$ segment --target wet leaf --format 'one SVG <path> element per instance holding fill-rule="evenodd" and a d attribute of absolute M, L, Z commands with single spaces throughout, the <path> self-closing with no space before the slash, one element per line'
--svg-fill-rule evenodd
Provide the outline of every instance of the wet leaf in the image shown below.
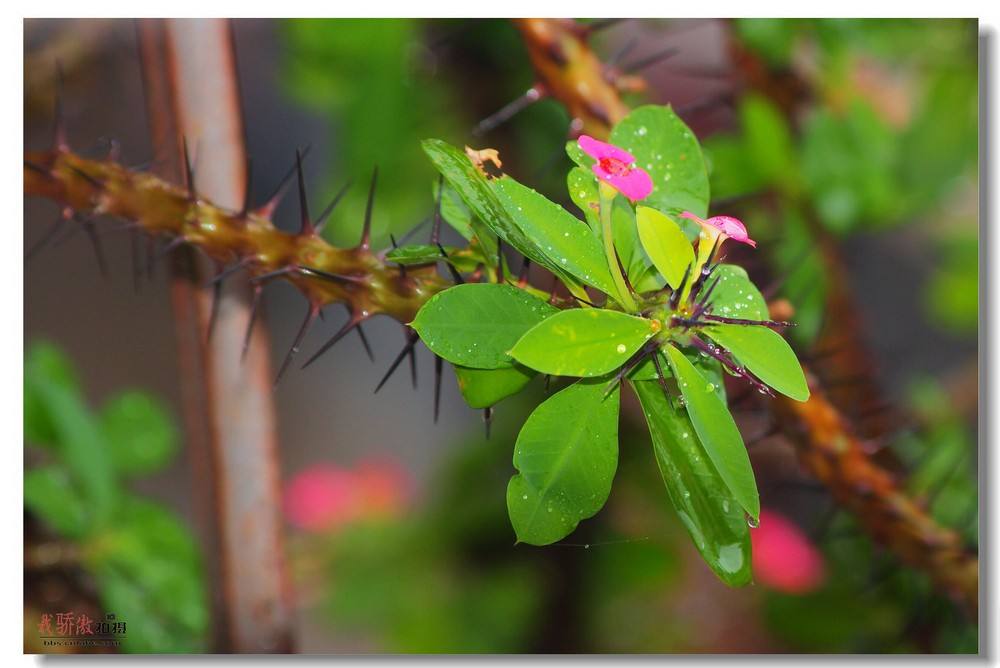
<path fill-rule="evenodd" d="M 590 228 L 563 208 L 508 176 L 489 182 L 509 214 L 523 233 L 532 239 L 539 251 L 547 257 L 550 263 L 575 277 L 578 281 L 596 288 L 607 294 L 615 294 L 615 290 L 601 243 L 595 238 Z"/>
<path fill-rule="evenodd" d="M 722 581 L 731 586 L 746 585 L 751 579 L 751 549 L 748 525 L 741 507 L 722 480 L 708 456 L 685 410 L 674 402 L 668 400 L 657 382 L 633 382 L 648 425 L 655 457 L 672 504 L 703 558 Z"/>
<path fill-rule="evenodd" d="M 677 223 L 663 213 L 645 206 L 639 206 L 636 210 L 636 219 L 639 238 L 646 253 L 671 287 L 677 290 L 685 274 L 694 261 L 694 253 L 692 245 Z"/>
<path fill-rule="evenodd" d="M 760 507 L 758 492 L 748 454 L 739 431 L 727 407 L 718 397 L 715 384 L 699 373 L 687 358 L 675 346 L 667 346 L 666 351 L 673 373 L 685 402 L 688 415 L 700 440 L 719 474 L 743 509 L 755 519 L 759 517 Z"/>
<path fill-rule="evenodd" d="M 510 353 L 517 361 L 540 372 L 554 375 L 591 377 L 605 374 L 621 366 L 651 337 L 659 330 L 659 322 L 614 311 L 590 308 L 563 310 L 523 334 Z"/>
<path fill-rule="evenodd" d="M 731 325 L 721 324 L 705 328 L 705 333 L 727 350 L 744 366 L 762 381 L 779 392 L 799 401 L 807 401 L 810 393 L 802 368 L 793 350 L 780 334 L 764 326 Z"/>
<path fill-rule="evenodd" d="M 507 353 L 525 332 L 557 312 L 556 308 L 525 291 L 509 285 L 484 283 L 458 285 L 436 294 L 419 311 L 412 325 L 429 349 L 453 364 L 482 369 L 492 369 L 511 366 L 515 363 Z"/>
<path fill-rule="evenodd" d="M 710 284 L 718 277 L 719 281 L 710 299 L 713 314 L 726 317 L 756 320 L 768 319 L 769 315 L 766 302 L 759 290 L 750 280 L 745 270 L 737 265 L 724 264 L 716 268 L 710 279 L 705 282 L 702 288 L 702 294 L 708 290 Z"/>
<path fill-rule="evenodd" d="M 573 531 L 579 522 L 596 514 L 607 500 L 618 461 L 618 420 L 620 395 L 618 387 L 605 398 L 606 379 L 581 380 L 556 394 L 537 407 L 522 427 L 515 446 L 514 465 L 520 472 L 510 480 L 507 492 L 508 510 L 518 541 L 545 546 L 561 539 Z"/>
<path fill-rule="evenodd" d="M 460 366 L 453 366 L 460 392 L 469 406 L 473 408 L 486 408 L 494 405 L 503 399 L 517 393 L 527 385 L 537 374 L 533 371 L 519 364 L 513 366 L 494 369 L 478 369 Z"/>
<path fill-rule="evenodd" d="M 707 215 L 709 196 L 709 183 L 706 165 L 697 138 L 669 106 L 647 105 L 635 109 L 614 127 L 609 142 L 630 152 L 636 159 L 636 165 L 650 173 L 655 190 L 642 202 L 672 216 L 687 210 L 703 217 Z"/>

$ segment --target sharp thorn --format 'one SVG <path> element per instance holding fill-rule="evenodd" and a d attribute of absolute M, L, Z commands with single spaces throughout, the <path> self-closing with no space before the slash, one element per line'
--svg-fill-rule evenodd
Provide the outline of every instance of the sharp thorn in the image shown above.
<path fill-rule="evenodd" d="M 441 389 L 443 370 L 443 358 L 436 355 L 434 357 L 435 380 L 434 387 L 434 405 L 433 420 L 435 424 L 438 422 L 440 409 L 440 403 Z"/>
<path fill-rule="evenodd" d="M 285 357 L 279 370 L 274 382 L 276 388 L 292 359 L 298 352 L 302 342 L 308 330 L 318 315 L 320 308 L 319 304 L 310 303 L 305 317 L 294 340 Z"/>
<path fill-rule="evenodd" d="M 371 362 L 375 361 L 373 350 L 361 324 L 359 321 L 355 329 L 357 332 L 363 346 Z"/>
<path fill-rule="evenodd" d="M 530 266 L 530 257 L 524 256 L 522 266 L 518 278 L 517 285 L 522 288 L 527 286 L 528 282 Z"/>
<path fill-rule="evenodd" d="M 300 213 L 300 223 L 299 236 L 309 236 L 314 234 L 315 230 L 309 215 L 308 202 L 306 192 L 304 175 L 302 167 L 302 156 L 300 151 L 296 149 L 296 167 Z"/>
<path fill-rule="evenodd" d="M 264 218 L 270 218 L 274 213 L 281 201 L 292 179 L 295 175 L 299 161 L 298 158 L 299 154 L 297 151 L 297 160 L 286 173 L 270 196 L 266 199 L 264 204 L 257 209 L 257 213 Z M 311 149 L 310 145 L 301 151 L 301 160 L 305 160 Z"/>
<path fill-rule="evenodd" d="M 465 282 L 461 275 L 449 260 L 449 257 L 443 246 L 437 242 L 437 246 L 441 255 L 444 259 L 447 267 L 455 283 L 459 285 Z"/>
<path fill-rule="evenodd" d="M 493 407 L 488 407 L 483 410 L 483 418 L 485 427 L 485 431 L 486 439 L 489 440 L 491 435 L 491 426 L 494 412 Z"/>
<path fill-rule="evenodd" d="M 659 383 L 667 401 L 669 402 L 672 397 L 659 359 L 659 355 L 655 354 L 650 357 L 653 361 Z"/>
<path fill-rule="evenodd" d="M 472 136 L 479 137 L 508 121 L 516 115 L 542 98 L 544 94 L 543 88 L 539 83 L 530 88 L 523 94 L 503 107 L 498 111 L 479 122 L 472 131 Z"/>
<path fill-rule="evenodd" d="M 413 389 L 417 389 L 417 362 L 415 350 L 415 347 L 411 347 L 409 353 L 409 362 L 411 374 L 411 381 Z"/>
<path fill-rule="evenodd" d="M 245 166 L 245 189 L 243 203 L 238 216 L 241 219 L 245 219 L 249 213 L 251 205 L 252 189 L 252 159 L 248 157 Z"/>
<path fill-rule="evenodd" d="M 367 200 L 362 232 L 359 247 L 364 250 L 368 250 L 370 246 L 371 226 L 375 192 L 376 188 L 378 172 L 378 167 L 376 166 L 373 171 Z"/>
<path fill-rule="evenodd" d="M 415 345 L 418 339 L 416 332 L 410 332 L 407 336 L 408 338 L 407 342 L 394 360 L 386 373 L 380 381 L 373 393 L 378 393 L 400 364 L 404 358 L 408 355 L 410 351 Z"/>
<path fill-rule="evenodd" d="M 275 278 L 294 273 L 297 271 L 295 267 L 285 267 L 269 272 L 251 277 L 249 280 L 251 284 L 260 284 Z"/>
<path fill-rule="evenodd" d="M 360 327 L 361 319 L 356 318 L 352 315 L 344 325 L 315 353 L 302 365 L 301 369 L 305 369 L 312 364 L 337 343 L 348 333 L 353 329 Z"/>
<path fill-rule="evenodd" d="M 333 199 L 321 213 L 315 222 L 314 226 L 317 234 L 322 231 L 333 211 L 352 185 L 352 181 L 348 181 L 335 196 Z"/>
<path fill-rule="evenodd" d="M 63 210 L 50 227 L 46 231 L 28 250 L 25 255 L 25 263 L 35 256 L 61 231 L 68 220 L 67 210 Z"/>
<path fill-rule="evenodd" d="M 223 285 L 222 281 L 217 281 L 212 284 L 212 299 L 208 324 L 206 337 L 206 341 L 211 341 L 214 330 L 218 317 L 221 299 Z"/>
<path fill-rule="evenodd" d="M 367 282 L 365 278 L 350 275 L 336 274 L 310 267 L 300 266 L 295 269 L 297 272 L 307 276 L 311 276 L 339 284 L 345 283 L 366 285 Z"/>
<path fill-rule="evenodd" d="M 235 272 L 241 269 L 249 263 L 249 257 L 247 257 L 238 261 L 230 266 L 219 271 L 206 283 L 206 287 L 210 286 L 214 284 L 219 284 L 224 281 Z"/>
<path fill-rule="evenodd" d="M 681 295 L 683 294 L 684 288 L 689 278 L 693 264 L 689 264 L 686 269 L 681 281 L 676 290 L 674 290 L 669 299 L 669 305 L 672 310 L 677 308 Z"/>
<path fill-rule="evenodd" d="M 633 62 L 623 67 L 623 71 L 630 73 L 635 73 L 659 63 L 679 53 L 679 49 L 675 47 L 671 47 L 662 50 Z"/>
<path fill-rule="evenodd" d="M 194 169 L 191 162 L 189 152 L 187 138 L 183 136 L 182 141 L 183 164 L 185 179 L 185 187 L 188 191 L 188 197 L 191 202 L 197 200 L 197 194 L 196 190 Z"/>
<path fill-rule="evenodd" d="M 83 228 L 91 242 L 98 264 L 100 272 L 104 278 L 108 278 L 109 274 L 108 268 L 102 245 L 99 236 L 96 231 L 93 221 L 83 221 Z"/>
<path fill-rule="evenodd" d="M 73 172 L 78 176 L 88 182 L 93 187 L 97 189 L 102 189 L 103 185 L 100 181 L 73 165 L 67 165 L 68 169 Z"/>
<path fill-rule="evenodd" d="M 605 61 L 605 66 L 609 68 L 613 68 L 635 48 L 638 44 L 638 38 L 632 37 L 621 47 L 608 58 Z"/>
<path fill-rule="evenodd" d="M 252 335 L 254 325 L 256 321 L 263 291 L 263 286 L 258 284 L 254 284 L 248 322 L 244 338 L 241 354 L 241 362 L 245 361 Z"/>
<path fill-rule="evenodd" d="M 50 171 L 44 167 L 26 159 L 23 161 L 24 167 L 25 167 L 41 175 L 50 180 L 54 178 Z"/>

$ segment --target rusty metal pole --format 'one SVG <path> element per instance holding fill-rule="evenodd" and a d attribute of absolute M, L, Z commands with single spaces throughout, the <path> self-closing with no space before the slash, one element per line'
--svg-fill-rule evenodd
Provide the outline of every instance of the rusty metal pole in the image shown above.
<path fill-rule="evenodd" d="M 204 285 L 204 262 L 191 248 L 180 248 L 171 257 L 171 295 L 175 316 L 186 437 L 195 472 L 199 506 L 209 511 L 204 520 L 214 624 L 214 642 L 217 652 L 291 652 L 291 591 L 285 561 L 280 510 L 280 475 L 267 337 L 264 327 L 257 327 L 244 363 L 239 357 L 250 312 L 250 296 L 247 282 L 231 281 L 222 297 L 212 339 L 206 337 L 211 308 L 211 293 Z M 184 183 L 183 146 L 186 141 L 196 165 L 195 186 L 198 193 L 220 205 L 240 209 L 245 194 L 245 141 L 231 24 L 221 19 L 139 20 L 138 33 L 151 133 L 158 173 L 178 183 Z"/>

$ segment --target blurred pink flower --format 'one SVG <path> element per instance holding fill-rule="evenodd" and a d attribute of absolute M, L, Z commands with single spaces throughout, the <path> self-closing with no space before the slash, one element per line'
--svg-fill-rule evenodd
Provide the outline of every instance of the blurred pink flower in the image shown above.
<path fill-rule="evenodd" d="M 353 470 L 320 464 L 311 467 L 294 476 L 286 485 L 283 498 L 285 516 L 294 527 L 312 532 L 321 532 L 337 528 L 349 522 L 364 518 L 399 515 L 410 494 L 410 481 L 405 471 L 392 460 L 362 460 Z"/>
<path fill-rule="evenodd" d="M 756 242 L 749 237 L 746 227 L 739 219 L 729 216 L 715 216 L 707 219 L 703 219 L 688 211 L 680 213 L 680 217 L 689 219 L 699 223 L 702 227 L 706 237 L 714 243 L 716 237 L 722 236 L 723 240 L 729 238 L 756 248 Z"/>
<path fill-rule="evenodd" d="M 751 530 L 752 562 L 755 579 L 758 583 L 775 590 L 793 594 L 803 594 L 817 589 L 826 578 L 822 555 L 805 534 L 794 524 L 782 515 L 770 510 L 761 510 L 759 527 Z"/>
<path fill-rule="evenodd" d="M 581 135 L 578 140 L 579 148 L 596 160 L 592 168 L 596 176 L 613 187 L 633 202 L 644 199 L 652 192 L 653 186 L 651 178 L 646 171 L 634 165 L 635 159 L 630 153 L 609 143 L 602 142 L 586 135 Z"/>

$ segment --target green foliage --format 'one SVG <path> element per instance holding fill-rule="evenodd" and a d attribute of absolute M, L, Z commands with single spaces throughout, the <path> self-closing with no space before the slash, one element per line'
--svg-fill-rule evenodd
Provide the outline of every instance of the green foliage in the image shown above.
<path fill-rule="evenodd" d="M 452 103 L 457 94 L 419 56 L 423 37 L 419 19 L 294 19 L 283 22 L 283 66 L 279 80 L 294 99 L 323 115 L 335 138 L 336 150 L 326 158 L 333 160 L 327 189 L 330 197 L 349 178 L 366 184 L 374 165 L 379 166 L 381 177 L 391 183 L 391 196 L 377 198 L 373 216 L 373 236 L 385 238 L 389 232 L 405 230 L 430 207 L 425 184 L 431 173 L 419 149 L 420 131 L 441 134 L 469 125 L 458 104 Z M 330 236 L 343 243 L 355 243 L 366 205 L 367 187 L 355 187 L 348 192 L 328 228 Z"/>
<path fill-rule="evenodd" d="M 721 477 L 741 507 L 754 519 L 759 517 L 760 503 L 752 468 L 740 433 L 726 406 L 718 397 L 716 385 L 700 373 L 677 348 L 668 345 L 666 352 L 689 417 L 700 440 Z"/>
<path fill-rule="evenodd" d="M 531 369 L 554 375 L 591 377 L 603 375 L 619 367 L 659 330 L 658 322 L 610 310 L 586 308 L 562 311 L 544 320 L 523 335 L 510 352 L 515 359 Z"/>
<path fill-rule="evenodd" d="M 560 206 L 550 201 L 532 189 L 528 188 L 505 176 L 490 182 L 509 214 L 516 224 L 551 264 L 570 274 L 580 282 L 594 287 L 607 294 L 613 294 L 614 288 L 601 244 L 588 227 Z"/>
<path fill-rule="evenodd" d="M 650 174 L 655 188 L 644 203 L 670 215 L 677 215 L 686 210 L 703 217 L 708 214 L 709 184 L 707 170 L 697 138 L 678 116 L 668 106 L 648 105 L 636 108 L 612 130 L 610 142 L 627 150 L 636 158 L 636 164 Z"/>
<path fill-rule="evenodd" d="M 801 367 L 789 344 L 778 334 L 765 326 L 745 326 L 721 324 L 706 328 L 706 333 L 720 345 L 731 353 L 737 361 L 766 384 L 783 394 L 799 401 L 806 401 L 809 397 L 809 390 Z"/>
<path fill-rule="evenodd" d="M 177 432 L 163 404 L 140 392 L 126 392 L 107 401 L 98 415 L 88 410 L 69 360 L 53 345 L 40 343 L 30 347 L 25 363 L 25 435 L 30 454 L 36 454 L 46 463 L 28 466 L 24 479 L 24 506 L 62 539 L 74 543 L 82 557 L 84 569 L 94 578 L 104 608 L 128 622 L 128 633 L 121 644 L 129 652 L 190 652 L 203 650 L 208 620 L 200 555 L 191 533 L 172 513 L 128 491 L 125 479 L 162 470 L 177 451 Z"/>
<path fill-rule="evenodd" d="M 677 223 L 664 214 L 648 207 L 638 206 L 636 212 L 636 220 L 639 237 L 646 252 L 659 272 L 673 289 L 678 289 L 685 274 L 694 263 L 694 252 L 690 242 Z"/>
<path fill-rule="evenodd" d="M 562 539 L 601 508 L 607 498 L 617 460 L 617 420 L 621 378 L 627 374 L 645 407 L 655 453 L 669 497 L 706 562 L 727 585 L 742 585 L 750 580 L 749 538 L 744 512 L 756 519 L 760 512 L 756 485 L 743 440 L 725 403 L 721 364 L 691 347 L 691 333 L 710 336 L 759 378 L 796 399 L 809 397 L 803 373 L 788 344 L 772 330 L 751 325 L 721 325 L 705 319 L 697 300 L 707 297 L 710 314 L 758 322 L 769 318 L 766 301 L 740 266 L 715 265 L 696 295 L 683 294 L 682 281 L 695 265 L 695 231 L 675 217 L 684 210 L 705 216 L 708 208 L 708 175 L 697 139 L 671 109 L 648 105 L 635 110 L 612 130 L 611 141 L 632 153 L 654 181 L 654 192 L 636 208 L 625 197 L 602 197 L 589 158 L 571 143 L 566 150 L 575 163 L 565 180 L 569 194 L 587 223 L 507 175 L 488 179 L 464 152 L 441 141 L 425 140 L 424 149 L 447 183 L 441 206 L 452 191 L 452 223 L 468 238 L 483 240 L 493 235 L 560 278 L 581 307 L 557 309 L 529 290 L 505 284 L 466 284 L 446 290 L 428 301 L 411 324 L 431 350 L 454 364 L 461 392 L 471 407 L 487 407 L 521 390 L 535 373 L 584 378 L 539 405 L 523 427 L 514 450 L 518 473 L 508 485 L 508 512 L 519 541 L 543 545 Z M 794 156 L 791 139 L 778 114 L 759 99 L 746 108 L 744 118 L 755 128 L 744 142 L 758 158 L 758 182 L 773 180 L 788 188 L 798 188 L 797 175 L 787 174 Z M 654 359 L 658 359 L 673 399 L 664 397 Z M 586 284 L 615 297 L 603 303 L 582 288 Z M 432 251 L 412 249 L 405 252 L 430 261 Z M 390 257 L 405 259 L 402 248 Z M 629 282 L 613 277 L 620 272 Z"/>
<path fill-rule="evenodd" d="M 493 369 L 512 366 L 515 362 L 508 354 L 523 334 L 557 312 L 554 307 L 524 291 L 509 285 L 495 284 L 465 284 L 455 286 L 432 297 L 419 312 L 412 325 L 430 349 L 451 363 L 479 369 Z"/>
<path fill-rule="evenodd" d="M 467 404 L 473 408 L 489 408 L 503 399 L 520 391 L 537 375 L 534 371 L 516 363 L 511 366 L 492 369 L 479 369 L 455 365 L 454 369 L 459 389 Z"/>
<path fill-rule="evenodd" d="M 722 580 L 733 587 L 746 584 L 751 580 L 749 528 L 742 509 L 719 475 L 707 454 L 684 408 L 667 399 L 658 383 L 645 381 L 633 383 L 649 428 L 655 458 L 671 501 L 685 527 L 705 561 Z"/>
<path fill-rule="evenodd" d="M 538 406 L 525 423 L 514 447 L 514 465 L 520 473 L 512 478 L 507 490 L 507 503 L 512 523 L 519 541 L 537 545 L 546 545 L 561 539 L 573 531 L 579 522 L 596 514 L 607 500 L 618 461 L 618 427 L 619 391 L 617 387 L 609 394 L 606 390 L 606 381 L 593 379 L 579 381 L 554 395 Z"/>

